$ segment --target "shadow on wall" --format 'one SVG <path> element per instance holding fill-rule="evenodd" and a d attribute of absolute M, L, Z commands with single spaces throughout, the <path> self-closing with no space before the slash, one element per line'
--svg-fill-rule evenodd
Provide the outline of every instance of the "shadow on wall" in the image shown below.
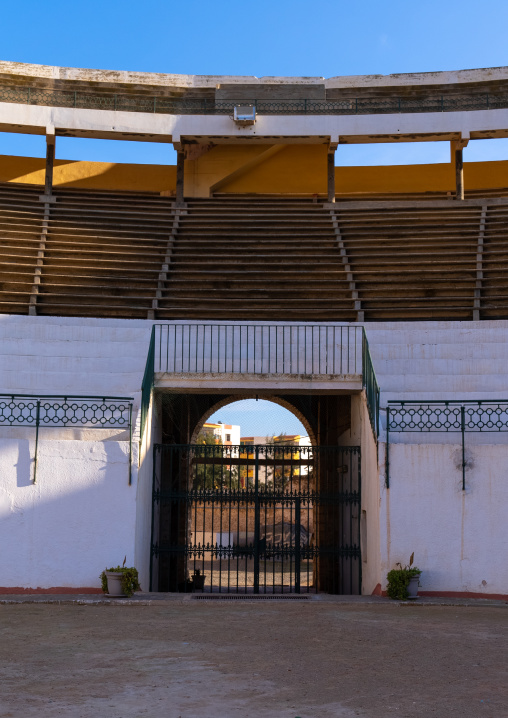
<path fill-rule="evenodd" d="M 2 548 L 2 573 L 0 583 L 2 587 L 50 588 L 60 586 L 100 589 L 99 575 L 105 566 L 120 564 L 126 554 L 128 563 L 134 562 L 136 506 L 136 482 L 128 486 L 128 442 L 72 442 L 68 441 L 42 442 L 39 446 L 38 481 L 34 485 L 30 479 L 33 473 L 33 442 L 26 440 L 0 440 L 0 544 Z"/>
<path fill-rule="evenodd" d="M 324 193 L 326 189 L 326 146 L 289 146 L 274 154 L 268 154 L 256 164 L 246 156 L 245 163 L 233 161 L 235 154 L 229 146 L 220 146 L 187 164 L 186 192 L 190 195 L 208 196 L 210 187 L 218 183 L 218 191 L 228 193 L 299 193 L 303 194 Z M 176 165 L 123 164 L 64 160 L 55 160 L 54 187 L 155 192 L 170 195 L 176 191 Z M 412 192 L 453 192 L 455 188 L 455 174 L 453 164 L 442 164 L 386 166 L 336 167 L 336 193 L 348 196 L 365 193 L 394 194 Z M 0 155 L 0 182 L 14 182 L 44 186 L 45 159 Z M 508 161 L 464 163 L 465 186 L 467 190 L 506 188 L 508 184 Z"/>
<path fill-rule="evenodd" d="M 156 192 L 166 191 L 171 192 L 176 186 L 176 165 L 154 165 L 110 163 L 64 160 L 54 160 L 54 187 L 74 187 L 84 189 L 97 189 Z M 0 182 L 13 182 L 43 186 L 45 181 L 45 159 L 37 158 L 13 157 L 0 155 Z"/>

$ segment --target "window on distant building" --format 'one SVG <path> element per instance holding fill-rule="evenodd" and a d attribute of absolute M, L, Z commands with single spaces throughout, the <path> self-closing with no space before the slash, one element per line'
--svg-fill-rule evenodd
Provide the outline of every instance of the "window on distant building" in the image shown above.
<path fill-rule="evenodd" d="M 231 434 L 227 434 L 225 435 L 226 441 L 231 441 Z"/>

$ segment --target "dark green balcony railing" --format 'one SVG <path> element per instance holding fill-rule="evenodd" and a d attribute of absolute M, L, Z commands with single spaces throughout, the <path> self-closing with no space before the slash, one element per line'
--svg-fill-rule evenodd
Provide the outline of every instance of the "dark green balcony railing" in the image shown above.
<path fill-rule="evenodd" d="M 389 451 L 391 433 L 460 433 L 462 441 L 462 490 L 466 489 L 465 480 L 466 461 L 465 450 L 465 434 L 473 432 L 508 432 L 508 400 L 467 400 L 465 401 L 430 401 L 426 402 L 412 401 L 389 401 L 386 409 L 387 419 L 386 428 L 387 432 L 385 478 L 387 489 L 390 484 L 390 456 Z"/>
<path fill-rule="evenodd" d="M 379 432 L 379 391 L 364 327 L 354 325 L 223 324 L 154 324 L 152 331 L 142 388 L 141 423 L 140 439 L 143 438 L 154 382 L 154 373 L 185 374 L 236 374 L 348 377 L 359 377 L 365 390 L 370 420 L 376 439 Z"/>
<path fill-rule="evenodd" d="M 257 114 L 266 115 L 344 115 L 443 112 L 508 108 L 508 93 L 479 93 L 464 95 L 436 95 L 418 98 L 397 97 L 377 98 L 350 98 L 339 100 L 292 100 L 288 99 L 270 100 L 255 99 L 247 101 L 243 100 L 219 101 L 212 99 L 190 98 L 175 98 L 160 96 L 122 94 L 102 92 L 98 94 L 66 90 L 53 90 L 22 86 L 5 86 L 0 86 L 0 102 L 7 102 L 42 106 L 181 115 L 233 115 L 235 105 L 255 104 Z"/>
<path fill-rule="evenodd" d="M 88 429 L 125 429 L 129 431 L 129 484 L 131 484 L 132 454 L 132 398 L 118 397 L 6 394 L 0 394 L 0 426 L 19 427 L 35 427 L 35 444 L 33 482 L 36 483 L 37 471 L 39 432 L 40 427 L 48 427 L 59 428 L 66 427 Z"/>

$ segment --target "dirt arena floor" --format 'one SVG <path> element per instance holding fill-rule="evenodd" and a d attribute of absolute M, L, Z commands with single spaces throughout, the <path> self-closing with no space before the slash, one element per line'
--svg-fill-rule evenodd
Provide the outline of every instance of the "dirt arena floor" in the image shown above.
<path fill-rule="evenodd" d="M 213 602 L 188 600 L 132 605 L 33 603 L 0 605 L 0 717 L 129 718 L 133 717 L 202 718 L 349 718 L 356 715 L 370 718 L 417 717 L 453 718 L 508 717 L 508 606 L 401 605 L 394 603 L 345 604 L 322 601 Z"/>

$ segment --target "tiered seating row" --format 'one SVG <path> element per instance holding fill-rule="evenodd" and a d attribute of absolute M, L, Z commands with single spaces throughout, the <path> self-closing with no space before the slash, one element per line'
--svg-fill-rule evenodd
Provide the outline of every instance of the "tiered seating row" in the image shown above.
<path fill-rule="evenodd" d="M 49 228 L 46 244 L 40 289 L 37 304 L 37 313 L 46 315 L 113 316 L 146 318 L 156 295 L 160 270 L 164 260 L 173 223 L 173 203 L 170 199 L 154 195 L 56 190 L 56 204 L 51 206 Z"/>
<path fill-rule="evenodd" d="M 171 269 L 160 300 L 158 314 L 160 318 L 235 319 L 303 319 L 351 321 L 355 319 L 354 304 L 341 257 L 337 250 L 331 217 L 319 204 L 310 201 L 266 199 L 239 201 L 232 199 L 191 200 L 188 204 L 188 213 L 182 217 L 173 255 Z"/>
<path fill-rule="evenodd" d="M 438 318 L 471 319 L 473 311 L 478 241 L 480 228 L 481 206 L 470 206 L 455 203 L 449 207 L 431 207 L 377 208 L 337 209 L 338 222 L 366 320 L 378 320 Z"/>
<path fill-rule="evenodd" d="M 314 199 L 237 196 L 188 201 L 185 209 L 177 210 L 172 199 L 153 194 L 55 189 L 56 202 L 47 204 L 39 200 L 41 188 L 10 184 L 0 185 L 0 312 L 49 315 L 213 320 L 378 321 L 382 320 L 508 318 L 508 199 L 422 202 L 339 202 L 331 209 Z"/>
<path fill-rule="evenodd" d="M 40 188 L 28 188 L 11 184 L 0 185 L 0 313 L 27 314 L 29 310 L 30 295 L 34 281 L 34 276 L 43 225 L 44 205 L 39 202 Z"/>

